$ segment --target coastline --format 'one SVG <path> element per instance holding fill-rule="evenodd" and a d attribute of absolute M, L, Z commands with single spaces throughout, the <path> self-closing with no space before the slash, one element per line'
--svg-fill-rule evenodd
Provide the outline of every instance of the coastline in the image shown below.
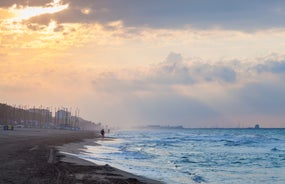
<path fill-rule="evenodd" d="M 143 184 L 161 184 L 162 182 L 153 180 L 132 174 L 107 165 L 98 165 L 72 155 L 72 153 L 77 153 L 86 143 L 96 145 L 94 141 L 100 137 L 98 132 L 84 131 L 78 131 L 78 132 L 63 130 L 39 129 L 16 129 L 13 131 L 6 131 L 0 130 L 0 145 L 1 149 L 0 156 L 0 183 L 15 183 L 46 184 L 57 183 L 62 184 L 83 183 L 98 183 Z M 70 154 L 66 154 L 60 153 L 64 150 Z"/>

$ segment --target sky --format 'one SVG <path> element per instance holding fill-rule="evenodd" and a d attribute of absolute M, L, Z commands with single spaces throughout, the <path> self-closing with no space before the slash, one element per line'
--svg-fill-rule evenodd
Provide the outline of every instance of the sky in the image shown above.
<path fill-rule="evenodd" d="M 140 126 L 153 124 L 166 125 L 182 125 L 189 128 L 238 127 L 252 127 L 258 123 L 262 127 L 285 127 L 285 21 L 285 1 L 281 0 L 175 0 L 40 0 L 1 0 L 0 8 L 0 102 L 9 104 L 35 106 L 79 108 L 83 118 L 115 127 Z"/>

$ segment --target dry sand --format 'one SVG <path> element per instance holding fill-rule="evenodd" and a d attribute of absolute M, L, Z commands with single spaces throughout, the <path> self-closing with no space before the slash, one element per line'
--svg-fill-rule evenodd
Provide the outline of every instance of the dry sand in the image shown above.
<path fill-rule="evenodd" d="M 120 170 L 107 165 L 102 166 L 83 160 L 71 155 L 60 154 L 58 149 L 72 153 L 76 153 L 83 144 L 78 144 L 78 142 L 87 141 L 86 144 L 94 144 L 94 138 L 99 138 L 98 133 L 87 131 L 78 131 L 78 132 L 63 130 L 37 129 L 17 129 L 13 131 L 6 131 L 0 130 L 0 184 L 85 184 L 108 184 L 112 183 L 117 184 L 140 184 L 144 183 L 151 184 L 158 184 L 163 182 L 157 181 L 134 175 Z"/>

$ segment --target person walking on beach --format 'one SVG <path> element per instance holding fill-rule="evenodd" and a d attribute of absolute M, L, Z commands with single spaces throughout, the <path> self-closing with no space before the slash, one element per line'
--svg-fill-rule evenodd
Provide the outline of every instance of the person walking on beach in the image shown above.
<path fill-rule="evenodd" d="M 105 132 L 103 128 L 101 131 L 102 138 L 103 137 L 104 139 Z"/>

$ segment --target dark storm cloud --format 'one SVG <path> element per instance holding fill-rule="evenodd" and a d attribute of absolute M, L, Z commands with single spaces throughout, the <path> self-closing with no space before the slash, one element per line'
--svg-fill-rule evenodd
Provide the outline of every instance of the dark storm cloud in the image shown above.
<path fill-rule="evenodd" d="M 127 0 L 104 0 L 100 1 L 86 0 L 63 0 L 62 4 L 69 3 L 69 9 L 53 15 L 45 15 L 53 18 L 60 22 L 74 22 L 78 23 L 91 22 L 98 22 L 104 24 L 114 21 L 122 20 L 126 26 L 147 26 L 155 28 L 180 28 L 189 25 L 195 28 L 204 29 L 218 27 L 229 29 L 235 29 L 248 31 L 250 30 L 265 29 L 275 27 L 284 27 L 285 23 L 283 18 L 285 15 L 285 1 L 281 0 L 268 1 L 268 0 L 209 0 L 179 0 L 175 1 L 171 0 L 145 0 L 141 1 Z M 7 7 L 15 4 L 27 5 L 27 4 L 35 6 L 48 4 L 48 0 L 32 0 L 28 1 L 16 0 L 5 0 L 0 2 L 0 7 Z M 87 8 L 91 11 L 87 14 L 82 13 L 82 10 Z M 44 20 L 44 18 L 36 20 Z"/>

